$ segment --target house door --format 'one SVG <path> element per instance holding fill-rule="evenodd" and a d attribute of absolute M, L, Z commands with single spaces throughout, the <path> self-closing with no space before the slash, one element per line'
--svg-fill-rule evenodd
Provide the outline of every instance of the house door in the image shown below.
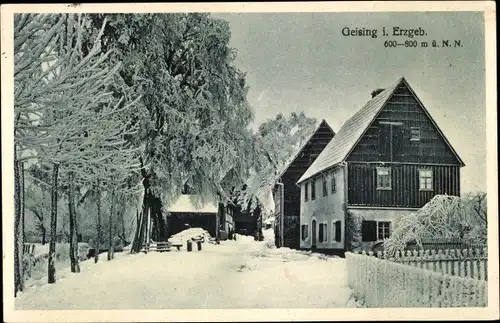
<path fill-rule="evenodd" d="M 311 248 L 316 248 L 316 231 L 316 220 L 312 220 L 311 228 L 312 232 L 311 237 Z"/>

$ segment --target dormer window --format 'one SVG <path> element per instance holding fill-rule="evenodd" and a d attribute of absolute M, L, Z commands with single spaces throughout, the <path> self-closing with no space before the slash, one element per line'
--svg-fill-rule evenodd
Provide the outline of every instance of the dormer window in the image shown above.
<path fill-rule="evenodd" d="M 419 127 L 411 127 L 411 133 L 410 140 L 413 141 L 420 141 L 421 136 L 421 132 Z"/>

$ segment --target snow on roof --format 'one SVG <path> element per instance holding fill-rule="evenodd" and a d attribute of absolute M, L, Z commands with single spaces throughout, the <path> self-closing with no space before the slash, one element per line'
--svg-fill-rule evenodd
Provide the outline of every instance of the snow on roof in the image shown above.
<path fill-rule="evenodd" d="M 189 212 L 196 213 L 217 213 L 219 208 L 213 203 L 209 202 L 205 203 L 205 205 L 198 207 L 191 201 L 192 195 L 180 195 L 167 209 L 168 212 L 185 213 Z"/>
<path fill-rule="evenodd" d="M 356 144 L 398 86 L 404 79 L 402 76 L 398 81 L 367 102 L 362 108 L 349 119 L 344 124 L 337 133 L 302 176 L 297 183 L 299 183 L 319 173 L 324 170 L 345 160 L 345 159 Z"/>

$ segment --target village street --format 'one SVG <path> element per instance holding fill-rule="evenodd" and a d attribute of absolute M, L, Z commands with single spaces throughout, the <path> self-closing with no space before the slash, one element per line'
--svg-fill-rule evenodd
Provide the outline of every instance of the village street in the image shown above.
<path fill-rule="evenodd" d="M 257 308 L 301 308 L 352 307 L 356 305 L 350 297 L 350 290 L 347 286 L 345 259 L 329 258 L 315 254 L 309 254 L 291 250 L 287 248 L 268 248 L 266 241 L 256 243 L 251 237 L 239 236 L 237 241 L 223 241 L 220 246 L 204 242 L 202 251 L 188 252 L 184 249 L 163 253 L 152 252 L 144 254 L 131 255 L 125 252 L 117 255 L 117 259 L 108 263 L 104 256 L 97 265 L 90 261 L 82 262 L 82 273 L 75 275 L 68 272 L 53 285 L 32 286 L 16 298 L 16 308 L 28 310 L 64 309 L 136 309 Z"/>

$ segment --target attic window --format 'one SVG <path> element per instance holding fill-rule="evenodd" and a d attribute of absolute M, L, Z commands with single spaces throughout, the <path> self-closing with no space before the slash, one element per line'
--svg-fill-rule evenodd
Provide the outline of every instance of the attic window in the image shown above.
<path fill-rule="evenodd" d="M 410 140 L 413 141 L 420 141 L 421 136 L 421 132 L 419 127 L 411 127 L 411 133 Z"/>
<path fill-rule="evenodd" d="M 308 193 L 309 189 L 308 191 L 309 186 L 309 182 L 306 182 L 305 185 L 304 194 L 305 192 L 304 197 L 304 201 L 306 202 L 308 201 L 308 197 L 309 191 Z"/>
<path fill-rule="evenodd" d="M 380 190 L 391 190 L 391 169 L 388 167 L 377 167 L 377 189 Z"/>
<path fill-rule="evenodd" d="M 315 182 L 315 178 L 314 177 L 311 181 L 311 200 L 315 200 L 316 196 L 315 187 L 316 189 L 315 185 L 316 186 Z"/>

